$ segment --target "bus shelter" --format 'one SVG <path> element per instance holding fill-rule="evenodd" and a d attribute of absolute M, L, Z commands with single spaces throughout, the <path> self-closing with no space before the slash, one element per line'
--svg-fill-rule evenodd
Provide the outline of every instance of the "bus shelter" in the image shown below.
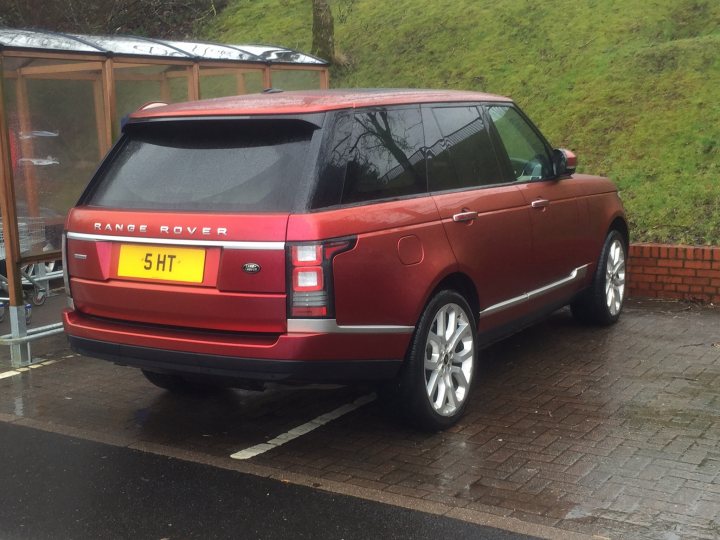
<path fill-rule="evenodd" d="M 59 323 L 27 331 L 26 308 L 30 296 L 46 294 L 48 280 L 59 275 L 53 262 L 61 258 L 61 242 L 65 216 L 80 195 L 99 162 L 119 135 L 122 119 L 147 102 L 174 102 L 259 92 L 269 88 L 288 90 L 329 88 L 328 64 L 323 60 L 285 47 L 258 45 L 232 45 L 203 42 L 170 41 L 133 36 L 93 36 L 0 28 L 0 209 L 2 213 L 2 240 L 0 248 L 0 279 L 6 294 L 4 300 L 10 319 L 11 333 L 0 338 L 0 343 L 10 345 L 13 366 L 30 362 L 30 340 L 63 330 Z M 38 269 L 32 276 L 27 268 Z"/>

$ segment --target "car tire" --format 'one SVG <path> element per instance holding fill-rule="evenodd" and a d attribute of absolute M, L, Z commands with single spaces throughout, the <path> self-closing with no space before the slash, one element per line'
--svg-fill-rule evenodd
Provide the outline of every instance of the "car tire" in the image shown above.
<path fill-rule="evenodd" d="M 612 229 L 605 240 L 594 276 L 590 287 L 579 295 L 571 304 L 571 310 L 574 317 L 579 321 L 584 323 L 604 325 L 614 324 L 619 318 L 622 309 L 625 296 L 625 286 L 627 251 L 627 247 L 624 237 L 617 231 Z"/>
<path fill-rule="evenodd" d="M 466 408 L 473 385 L 477 366 L 477 333 L 475 319 L 467 302 L 463 296 L 453 290 L 442 290 L 433 297 L 426 307 L 417 325 L 400 378 L 399 393 L 400 403 L 408 419 L 419 428 L 435 431 L 451 427 L 461 418 Z"/>
<path fill-rule="evenodd" d="M 209 394 L 217 391 L 218 387 L 214 385 L 186 379 L 180 375 L 171 373 L 161 373 L 142 369 L 142 372 L 146 379 L 154 385 L 175 394 L 181 394 L 185 395 L 192 394 Z"/>

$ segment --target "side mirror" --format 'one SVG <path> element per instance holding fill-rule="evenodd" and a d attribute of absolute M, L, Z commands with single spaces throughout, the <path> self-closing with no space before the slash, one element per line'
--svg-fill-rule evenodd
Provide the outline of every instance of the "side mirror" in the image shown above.
<path fill-rule="evenodd" d="M 556 177 L 560 177 L 574 174 L 577 166 L 577 157 L 572 151 L 565 149 L 553 149 L 553 161 Z"/>

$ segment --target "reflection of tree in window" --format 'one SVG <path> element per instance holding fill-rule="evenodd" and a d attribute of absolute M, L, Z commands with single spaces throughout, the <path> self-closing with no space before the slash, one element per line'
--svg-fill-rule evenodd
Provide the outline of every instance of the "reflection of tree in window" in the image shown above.
<path fill-rule="evenodd" d="M 380 110 L 356 113 L 351 152 L 351 159 L 348 165 L 344 192 L 342 198 L 343 202 L 356 202 L 409 195 L 425 192 L 426 188 L 424 155 L 422 151 L 423 141 L 422 125 L 419 108 L 392 110 Z"/>
<path fill-rule="evenodd" d="M 329 139 L 321 148 L 321 153 L 318 160 L 321 165 L 318 182 L 314 194 L 312 205 L 314 209 L 330 207 L 341 203 L 344 179 L 350 151 L 350 147 L 353 130 L 353 114 L 347 110 L 336 114 L 332 120 L 332 124 L 325 131 L 329 133 Z"/>
<path fill-rule="evenodd" d="M 459 107 L 434 107 L 432 117 L 426 114 L 426 136 L 428 136 L 429 154 L 434 157 L 429 168 L 430 184 L 433 191 L 463 188 L 498 183 L 503 181 L 493 146 L 484 122 L 476 107 Z M 436 121 L 443 138 L 438 139 L 438 128 L 433 125 Z"/>

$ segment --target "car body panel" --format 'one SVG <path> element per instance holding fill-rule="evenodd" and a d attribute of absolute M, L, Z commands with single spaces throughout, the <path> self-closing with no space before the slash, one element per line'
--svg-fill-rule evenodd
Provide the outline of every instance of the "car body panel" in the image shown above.
<path fill-rule="evenodd" d="M 527 263 L 527 253 L 531 250 L 530 218 L 527 206 L 515 184 L 433 195 L 451 246 L 458 261 L 458 270 L 470 277 L 477 287 L 481 310 L 489 306 L 523 293 L 532 269 Z M 452 217 L 467 211 L 478 213 L 477 218 L 470 221 L 455 222 Z"/>
<path fill-rule="evenodd" d="M 559 180 L 532 181 L 518 184 L 518 188 L 522 195 L 529 210 L 532 222 L 532 272 L 528 279 L 528 285 L 531 289 L 539 287 L 568 275 L 573 269 L 589 262 L 590 258 L 587 253 L 586 245 L 588 226 L 588 217 L 584 207 L 579 204 L 580 193 L 577 185 L 580 180 L 568 178 Z M 533 203 L 539 202 L 544 205 L 533 207 Z"/>
<path fill-rule="evenodd" d="M 133 210 L 92 206 L 93 183 L 67 220 L 66 267 L 73 306 L 62 315 L 74 348 L 118 362 L 162 371 L 229 373 L 234 377 L 274 380 L 299 374 L 322 378 L 314 366 L 341 366 L 333 375 L 346 371 L 350 380 L 397 375 L 422 312 L 440 287 L 460 286 L 474 310 L 481 343 L 533 321 L 538 315 L 566 304 L 590 285 L 603 242 L 612 224 L 627 232 L 623 208 L 613 183 L 602 177 L 577 174 L 543 180 L 498 178 L 498 184 L 435 192 L 426 192 L 341 204 L 342 189 L 328 190 L 338 200 L 314 209 L 312 190 L 324 160 L 338 159 L 327 131 L 338 116 L 353 118 L 354 110 L 408 109 L 419 104 L 467 104 L 481 112 L 485 103 L 513 104 L 508 98 L 471 92 L 406 90 L 295 92 L 227 98 L 144 109 L 131 115 L 131 124 L 173 121 L 172 129 L 192 128 L 191 120 L 214 121 L 281 118 L 314 115 L 312 141 L 307 147 L 309 158 L 295 178 L 288 178 L 285 186 L 298 182 L 297 205 L 287 212 L 238 212 Z M 321 279 L 318 289 L 330 296 L 324 315 L 291 316 L 302 270 Z M 161 272 L 160 256 L 187 247 L 202 252 L 202 272 L 183 282 Z M 499 137 L 486 128 L 502 174 L 511 177 L 507 154 L 500 156 Z M 346 163 L 335 161 L 324 182 L 345 181 Z M 321 254 L 321 262 L 304 262 L 297 258 L 300 247 Z M 428 148 L 415 148 L 411 156 L 419 164 L 428 154 Z M 345 246 L 325 259 L 325 246 L 335 242 Z M 133 270 L 146 262 L 155 275 Z M 473 130 L 459 128 L 450 135 L 465 136 Z M 374 192 L 382 192 L 382 184 L 373 185 Z M 112 167 L 112 154 L 104 166 Z"/>
<path fill-rule="evenodd" d="M 250 332 L 283 332 L 286 327 L 285 265 L 284 244 L 288 214 L 256 215 L 242 215 L 123 211 L 79 207 L 74 209 L 68 218 L 69 229 L 67 251 L 70 285 L 76 309 L 89 315 L 121 320 L 172 326 Z M 201 283 L 178 283 L 171 281 L 118 276 L 119 251 L 123 245 L 143 246 L 151 251 L 153 247 L 193 247 L 205 251 L 203 278 Z M 243 271 L 243 264 L 258 264 L 263 270 L 251 275 Z"/>
<path fill-rule="evenodd" d="M 147 326 L 91 317 L 76 311 L 66 310 L 63 314 L 63 321 L 70 335 L 104 342 L 119 343 L 159 350 L 181 351 L 222 356 L 267 360 L 330 361 L 337 362 L 359 360 L 402 360 L 411 336 L 407 331 L 392 333 L 352 333 L 294 332 L 263 334 L 206 331 L 156 326 Z"/>
<path fill-rule="evenodd" d="M 352 235 L 357 236 L 357 243 L 353 250 L 338 255 L 334 260 L 336 316 L 340 324 L 398 324 L 414 326 L 429 293 L 428 287 L 435 277 L 456 270 L 456 262 L 438 218 L 437 208 L 430 197 L 416 197 L 395 201 L 379 202 L 371 205 L 353 206 L 309 214 L 291 216 L 288 226 L 288 241 L 341 237 Z M 420 259 L 412 264 L 404 264 L 400 255 L 401 240 L 411 238 L 423 253 Z"/>

